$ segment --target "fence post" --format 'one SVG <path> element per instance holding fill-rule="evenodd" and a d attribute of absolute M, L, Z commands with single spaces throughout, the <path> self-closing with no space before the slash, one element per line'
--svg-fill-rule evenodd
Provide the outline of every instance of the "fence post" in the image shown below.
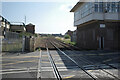
<path fill-rule="evenodd" d="M 30 51 L 34 51 L 34 37 L 33 37 L 31 38 L 30 39 Z"/>
<path fill-rule="evenodd" d="M 25 46 L 25 36 L 22 36 L 22 52 L 24 52 Z"/>

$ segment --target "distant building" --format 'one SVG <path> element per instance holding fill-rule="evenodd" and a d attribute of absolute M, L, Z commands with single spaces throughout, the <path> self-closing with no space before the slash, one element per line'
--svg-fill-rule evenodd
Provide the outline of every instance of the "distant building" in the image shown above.
<path fill-rule="evenodd" d="M 69 30 L 65 33 L 65 35 L 69 35 L 71 37 L 73 33 L 73 31 Z"/>
<path fill-rule="evenodd" d="M 81 47 L 85 49 L 107 49 L 109 50 L 120 49 L 120 16 L 120 1 L 118 2 L 79 2 L 72 8 L 70 12 L 74 12 L 74 26 L 77 26 L 77 33 L 76 31 L 77 36 L 77 40 L 76 40 L 78 48 L 79 47 Z"/>
<path fill-rule="evenodd" d="M 0 16 L 0 35 L 4 37 L 5 37 L 6 31 L 7 33 L 10 29 L 10 22 L 5 19 L 4 17 Z"/>
<path fill-rule="evenodd" d="M 30 23 L 27 25 L 26 26 L 26 32 L 28 32 L 34 34 L 35 32 L 35 25 L 34 25 Z"/>
<path fill-rule="evenodd" d="M 51 34 L 38 34 L 42 37 L 46 37 Z"/>
<path fill-rule="evenodd" d="M 61 34 L 52 34 L 52 36 L 59 37 L 63 37 L 63 35 Z"/>
<path fill-rule="evenodd" d="M 65 34 L 65 35 L 69 35 L 71 40 L 71 42 L 76 42 L 76 30 L 74 31 L 68 30 Z"/>
<path fill-rule="evenodd" d="M 25 32 L 26 31 L 25 26 L 25 24 L 21 22 L 17 22 L 19 23 L 11 23 L 10 27 L 10 31 L 13 32 L 22 33 L 20 32 Z"/>

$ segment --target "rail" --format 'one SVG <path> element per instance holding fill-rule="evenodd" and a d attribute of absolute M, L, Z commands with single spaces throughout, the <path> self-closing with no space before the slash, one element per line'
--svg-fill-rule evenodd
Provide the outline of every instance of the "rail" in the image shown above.
<path fill-rule="evenodd" d="M 120 78 L 112 74 L 113 74 L 103 69 L 103 68 L 100 67 L 100 65 L 101 63 L 100 63 L 96 65 L 93 62 L 89 61 L 88 60 L 82 57 L 83 60 L 85 60 L 87 63 L 94 65 L 95 68 L 97 67 L 106 73 L 114 77 L 115 79 L 120 80 Z M 51 43 L 54 47 L 56 47 L 59 51 L 62 52 L 63 54 L 70 58 L 67 54 L 60 50 L 58 47 L 55 46 L 52 42 Z M 111 68 L 117 69 L 114 67 L 106 63 L 103 64 L 110 66 Z M 71 57 L 71 60 L 76 63 Z M 74 51 L 74 49 L 69 48 L 71 50 Z M 61 43 L 59 43 L 59 46 L 60 44 L 63 46 Z M 83 67 L 81 67 L 84 70 L 84 68 Z M 57 44 L 57 43 L 56 44 Z M 65 44 L 64 44 L 65 45 Z M 67 45 L 68 46 L 68 45 Z M 64 46 L 65 47 L 65 46 Z M 88 74 L 88 73 L 87 74 Z"/>
<path fill-rule="evenodd" d="M 96 80 L 97 77 L 93 75 L 84 69 L 82 66 L 78 65 L 79 64 L 65 53 L 62 51 L 56 46 L 51 42 L 50 42 L 55 48 L 67 57 L 74 63 L 81 69 L 89 76 L 94 80 Z"/>
<path fill-rule="evenodd" d="M 47 49 L 47 45 L 46 43 L 46 47 L 49 58 L 50 62 L 52 65 L 55 75 L 58 80 L 62 80 L 62 79 L 56 65 L 50 53 L 48 47 Z"/>

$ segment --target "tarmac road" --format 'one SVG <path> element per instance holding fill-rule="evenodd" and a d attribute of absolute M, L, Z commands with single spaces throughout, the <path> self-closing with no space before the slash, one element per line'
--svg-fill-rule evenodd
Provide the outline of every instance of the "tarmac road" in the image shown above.
<path fill-rule="evenodd" d="M 39 58 L 39 54 L 41 54 L 37 51 L 35 52 L 27 53 L 23 54 L 17 53 L 14 54 L 10 53 L 3 56 L 2 57 L 2 73 L 1 72 L 0 74 L 2 74 L 2 79 L 3 78 L 36 78 L 37 76 L 38 64 Z"/>
<path fill-rule="evenodd" d="M 2 56 L 2 60 L 0 62 L 2 62 L 2 68 L 0 71 L 2 75 L 3 80 L 5 79 L 8 80 L 10 79 L 13 80 L 13 78 L 18 79 L 24 80 L 28 79 L 28 80 L 32 79 L 33 80 L 37 80 L 40 78 L 44 80 L 46 79 L 50 80 L 48 79 L 56 80 L 56 77 L 47 52 L 45 49 L 44 51 L 40 52 L 41 51 L 36 51 L 34 52 L 21 54 L 19 53 L 9 53 Z M 96 64 L 105 61 L 103 62 L 107 62 L 118 68 L 118 69 L 113 69 L 107 68 L 109 69 L 103 68 L 105 69 L 111 73 L 112 73 L 116 76 L 119 77 L 118 74 L 118 70 L 119 68 L 120 66 L 116 66 L 115 64 L 119 64 L 120 63 L 118 57 L 119 59 L 120 54 L 116 52 L 117 53 L 110 52 L 106 53 L 108 52 L 102 53 L 104 52 L 88 51 L 71 51 L 65 50 L 64 52 L 72 58 L 80 65 L 86 67 L 86 70 L 91 73 L 97 77 L 104 78 L 109 78 L 107 79 L 113 78 L 112 76 L 105 73 L 104 75 L 103 72 L 98 69 L 99 70 L 94 70 L 92 66 L 91 68 L 92 65 L 89 65 L 87 61 L 85 60 L 86 59 L 93 62 Z M 85 78 L 89 80 L 90 80 L 90 76 L 89 76 L 83 71 L 74 63 L 68 58 L 58 51 L 54 50 L 50 50 L 50 53 L 55 63 L 62 78 L 63 79 L 77 79 L 81 79 Z M 101 67 L 105 67 L 107 66 L 103 66 Z M 86 58 L 84 59 L 82 58 Z"/>

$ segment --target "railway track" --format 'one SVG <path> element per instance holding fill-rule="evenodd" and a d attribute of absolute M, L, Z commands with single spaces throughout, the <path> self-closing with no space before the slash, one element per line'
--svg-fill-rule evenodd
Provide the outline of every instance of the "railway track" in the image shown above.
<path fill-rule="evenodd" d="M 12 75 L 12 73 L 16 73 L 15 76 L 19 71 L 18 75 L 22 75 L 22 73 L 26 73 L 32 78 L 37 78 L 37 80 L 65 80 L 85 80 L 120 80 L 120 77 L 113 73 L 120 69 L 114 65 L 112 65 L 106 62 L 100 61 L 103 59 L 99 57 L 97 58 L 99 59 L 93 57 L 95 55 L 96 55 L 95 57 L 102 54 L 92 54 L 92 57 L 91 56 L 90 52 L 88 53 L 85 51 L 80 51 L 75 47 L 57 40 L 50 38 L 46 38 L 44 44 L 44 48 L 40 48 L 42 49 L 40 51 L 36 51 L 34 54 L 34 56 L 32 56 L 33 54 L 29 55 L 29 57 L 21 56 L 26 59 L 27 57 L 28 59 L 26 60 L 29 60 L 36 59 L 37 67 L 33 68 L 25 68 L 15 69 L 5 70 L 3 71 L 4 77 L 7 73 L 8 74 Z M 37 57 L 35 58 L 29 59 L 32 57 Z M 20 64 L 18 63 L 18 65 L 22 65 Z M 34 62 L 31 63 L 34 64 Z M 109 61 L 108 59 L 107 61 Z M 113 72 L 110 72 L 111 71 Z"/>
<path fill-rule="evenodd" d="M 57 63 L 56 63 L 54 58 L 55 58 L 52 54 L 47 46 L 47 42 L 46 44 L 46 48 L 48 56 L 49 62 L 50 60 L 51 66 L 52 66 L 54 75 L 57 80 L 62 80 L 67 78 L 67 77 L 63 77 L 64 75 L 60 73 L 63 73 L 59 71 L 65 71 L 60 69 L 64 68 L 62 67 L 58 67 Z M 89 77 L 88 79 L 91 80 L 96 80 L 94 76 L 93 76 L 88 72 L 81 68 L 74 60 L 67 56 L 62 54 L 62 56 L 66 57 L 68 62 L 68 60 L 74 63 L 75 69 L 77 67 L 78 70 L 83 70 L 81 72 L 85 73 L 83 74 Z M 41 76 L 41 74 L 37 74 L 40 76 L 37 78 L 42 79 L 43 79 Z M 40 70 L 41 72 L 42 74 L 42 70 Z M 79 79 L 81 78 L 77 78 L 75 79 Z M 73 68 L 74 69 L 72 66 L 71 69 Z M 56 48 L 54 45 L 53 46 Z M 83 78 L 82 80 L 84 80 Z M 41 65 L 42 67 L 42 64 Z M 40 67 L 40 69 L 41 69 L 41 68 Z M 69 78 L 70 77 L 68 77 L 68 78 Z"/>
<path fill-rule="evenodd" d="M 94 80 L 97 80 L 95 79 L 96 77 L 91 74 L 84 69 L 80 66 L 78 65 L 76 61 L 75 61 L 70 57 L 67 55 L 56 46 L 51 42 L 51 44 L 61 52 L 73 62 L 81 69 L 87 74 Z"/>
<path fill-rule="evenodd" d="M 57 47 L 58 45 L 62 45 L 63 46 L 62 44 L 61 44 L 60 43 L 58 44 L 57 42 L 53 42 L 53 40 L 50 40 L 46 42 L 50 42 L 52 46 L 53 45 L 57 50 L 60 51 L 61 53 L 64 54 L 66 57 L 69 58 L 72 62 L 75 63 L 79 68 L 82 69 L 86 74 L 89 75 L 89 77 L 91 77 L 91 79 L 93 79 L 93 80 L 100 80 L 100 79 L 98 79 L 98 77 L 95 76 L 95 75 L 91 74 L 91 72 L 87 71 L 85 67 L 81 66 L 73 59 L 68 55 L 66 53 L 59 49 L 59 48 Z M 86 59 L 84 57 L 83 58 L 81 58 L 82 60 L 80 61 L 88 63 L 87 65 L 89 64 L 89 65 L 93 65 L 94 69 L 100 69 L 103 73 L 106 73 L 108 75 L 111 76 L 111 78 L 115 79 L 115 80 L 119 80 L 120 78 L 114 75 L 104 69 L 100 67 L 101 64 L 99 63 L 99 65 L 97 64 L 97 65 L 94 65 L 94 63 Z M 108 64 L 106 62 L 105 65 L 109 66 L 110 67 L 115 69 L 117 69 L 114 67 Z M 48 51 L 49 55 L 51 57 L 51 60 L 53 60 L 51 55 L 50 55 L 49 51 Z M 58 74 L 59 73 L 59 76 L 60 76 L 60 74 L 58 70 L 56 70 Z M 74 50 L 74 49 L 71 49 L 71 50 Z M 54 63 L 54 65 L 56 64 Z M 48 50 L 48 48 L 47 49 Z M 83 61 L 83 60 L 85 60 Z M 54 62 L 54 61 L 52 63 Z M 57 67 L 56 68 L 57 69 Z M 64 45 L 65 45 L 65 44 Z M 68 45 L 67 45 L 68 46 Z M 66 47 L 65 47 L 66 48 Z M 70 49 L 70 48 L 69 48 Z M 61 79 L 62 79 L 62 78 Z"/>
<path fill-rule="evenodd" d="M 54 71 L 55 77 L 56 75 L 57 80 L 62 80 L 61 76 L 59 72 L 55 63 L 51 55 L 47 46 L 47 45 L 46 43 L 46 47 L 49 58 L 50 62 L 52 65 Z"/>
<path fill-rule="evenodd" d="M 103 64 L 112 68 L 117 69 L 118 69 L 118 68 L 111 65 L 107 63 L 103 62 L 99 62 L 95 65 L 100 66 L 98 65 Z M 65 44 L 60 41 L 56 41 L 59 42 L 57 43 L 56 44 L 60 43 L 58 44 L 61 45 L 69 49 L 70 50 L 71 50 L 75 53 L 76 53 L 74 49 L 67 47 L 65 46 L 69 46 Z M 89 63 L 94 64 L 92 61 L 88 60 L 83 56 L 81 58 L 85 61 Z M 99 58 L 100 60 L 100 57 Z"/>

